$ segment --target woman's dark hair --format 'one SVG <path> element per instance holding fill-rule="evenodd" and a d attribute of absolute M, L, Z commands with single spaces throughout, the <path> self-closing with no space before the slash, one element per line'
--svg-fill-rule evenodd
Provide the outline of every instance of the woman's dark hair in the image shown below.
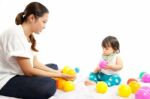
<path fill-rule="evenodd" d="M 119 42 L 116 37 L 112 36 L 108 36 L 105 38 L 104 39 L 102 42 L 102 47 L 104 48 L 108 47 L 112 47 L 115 51 L 115 52 L 119 53 L 120 51 L 120 46 Z"/>
<path fill-rule="evenodd" d="M 41 3 L 37 2 L 32 2 L 28 4 L 25 9 L 24 12 L 19 13 L 16 17 L 15 22 L 18 26 L 19 25 L 26 21 L 27 21 L 28 15 L 29 17 L 32 13 L 34 15 L 37 20 L 38 18 L 43 16 L 45 13 L 49 13 L 48 9 L 43 5 Z M 31 47 L 32 50 L 37 51 L 39 51 L 35 48 L 36 44 L 36 41 L 33 35 L 31 34 L 29 37 L 32 44 Z"/>

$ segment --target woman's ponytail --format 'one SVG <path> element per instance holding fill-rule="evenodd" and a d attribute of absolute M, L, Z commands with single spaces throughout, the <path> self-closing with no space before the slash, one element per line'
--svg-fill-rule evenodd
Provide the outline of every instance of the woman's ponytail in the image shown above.
<path fill-rule="evenodd" d="M 29 37 L 30 40 L 32 45 L 31 44 L 31 49 L 34 51 L 38 52 L 39 51 L 35 48 L 36 44 L 36 41 L 32 33 Z"/>
<path fill-rule="evenodd" d="M 15 21 L 16 25 L 19 25 L 23 23 L 24 21 L 24 12 L 20 12 L 22 13 L 19 13 L 16 17 Z"/>

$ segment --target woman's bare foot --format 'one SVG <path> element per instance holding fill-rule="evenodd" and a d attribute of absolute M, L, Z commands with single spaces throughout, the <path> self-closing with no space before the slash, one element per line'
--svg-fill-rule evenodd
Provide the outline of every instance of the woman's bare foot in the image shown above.
<path fill-rule="evenodd" d="M 94 85 L 96 85 L 96 83 L 90 80 L 87 80 L 83 83 L 87 86 Z"/>

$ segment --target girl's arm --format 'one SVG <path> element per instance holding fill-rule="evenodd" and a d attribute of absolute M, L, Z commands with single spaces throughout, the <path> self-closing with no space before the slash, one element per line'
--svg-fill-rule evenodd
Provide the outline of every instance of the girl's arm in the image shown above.
<path fill-rule="evenodd" d="M 99 66 L 98 64 L 94 71 L 96 73 L 102 70 L 100 68 Z"/>
<path fill-rule="evenodd" d="M 30 76 L 43 76 L 57 78 L 72 79 L 74 78 L 74 76 L 66 75 L 67 74 L 63 74 L 60 72 L 56 72 L 58 73 L 54 72 L 50 72 L 43 70 L 35 68 L 33 68 L 30 62 L 30 59 L 28 58 L 20 57 L 16 57 L 16 61 L 17 61 L 21 69 L 25 75 Z"/>
<path fill-rule="evenodd" d="M 114 71 L 117 71 L 122 69 L 123 67 L 123 62 L 120 56 L 117 56 L 116 63 L 115 65 L 107 66 L 105 66 L 107 67 L 103 69 L 110 69 Z"/>

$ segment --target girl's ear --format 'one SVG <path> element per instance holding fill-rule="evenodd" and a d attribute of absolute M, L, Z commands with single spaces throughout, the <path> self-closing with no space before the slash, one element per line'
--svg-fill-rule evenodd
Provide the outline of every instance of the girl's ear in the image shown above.
<path fill-rule="evenodd" d="M 36 18 L 35 20 L 35 15 L 32 14 L 28 16 L 28 21 L 31 23 L 35 22 Z"/>

